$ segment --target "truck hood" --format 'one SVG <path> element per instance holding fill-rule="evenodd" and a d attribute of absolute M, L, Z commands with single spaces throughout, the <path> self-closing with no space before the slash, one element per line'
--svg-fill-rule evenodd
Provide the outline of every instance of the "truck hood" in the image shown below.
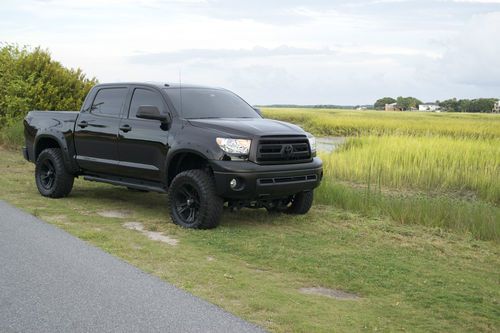
<path fill-rule="evenodd" d="M 196 127 L 211 129 L 216 130 L 229 135 L 239 137 L 256 137 L 264 135 L 304 135 L 307 133 L 298 126 L 288 123 L 280 121 L 260 118 L 216 118 L 212 119 L 189 119 L 190 124 Z"/>

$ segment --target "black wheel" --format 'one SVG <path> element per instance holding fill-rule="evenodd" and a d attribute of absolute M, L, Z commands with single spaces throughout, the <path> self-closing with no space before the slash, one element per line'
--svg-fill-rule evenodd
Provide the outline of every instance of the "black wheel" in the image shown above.
<path fill-rule="evenodd" d="M 289 198 L 275 200 L 272 204 L 265 207 L 269 214 L 278 214 L 286 212 L 291 202 L 291 197 Z"/>
<path fill-rule="evenodd" d="M 41 195 L 53 198 L 57 198 L 66 197 L 71 192 L 74 181 L 74 176 L 66 171 L 64 164 L 62 154 L 60 149 L 56 148 L 50 148 L 42 151 L 38 157 L 35 170 L 35 178 L 37 187 Z"/>
<path fill-rule="evenodd" d="M 312 205 L 314 196 L 314 192 L 313 191 L 310 191 L 306 192 L 301 192 L 295 195 L 292 200 L 291 204 L 284 213 L 291 214 L 306 214 L 310 209 Z"/>
<path fill-rule="evenodd" d="M 201 170 L 189 170 L 180 173 L 172 180 L 169 190 L 168 195 L 170 215 L 174 223 L 187 228 L 207 229 L 214 228 L 219 224 L 220 218 L 223 208 L 223 200 L 216 194 L 214 181 L 207 173 Z"/>
<path fill-rule="evenodd" d="M 292 214 L 306 214 L 310 209 L 312 205 L 313 201 L 313 191 L 306 192 L 300 192 L 289 198 L 278 200 L 274 202 L 272 206 L 266 206 L 267 211 L 271 214 L 277 214 L 281 213 Z"/>

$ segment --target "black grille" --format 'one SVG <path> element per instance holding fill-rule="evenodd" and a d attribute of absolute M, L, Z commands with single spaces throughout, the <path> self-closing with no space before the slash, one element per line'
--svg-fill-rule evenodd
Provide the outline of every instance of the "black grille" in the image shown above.
<path fill-rule="evenodd" d="M 307 137 L 280 137 L 278 136 L 274 137 L 268 136 L 270 137 L 264 137 L 259 140 L 256 157 L 258 163 L 266 164 L 287 163 L 297 163 L 309 161 L 311 158 L 311 154 L 309 144 Z"/>
<path fill-rule="evenodd" d="M 287 183 L 303 182 L 312 181 L 316 181 L 317 179 L 317 175 L 313 174 L 309 175 L 299 176 L 281 177 L 269 178 L 264 178 L 258 179 L 259 184 L 262 185 L 280 184 Z"/>

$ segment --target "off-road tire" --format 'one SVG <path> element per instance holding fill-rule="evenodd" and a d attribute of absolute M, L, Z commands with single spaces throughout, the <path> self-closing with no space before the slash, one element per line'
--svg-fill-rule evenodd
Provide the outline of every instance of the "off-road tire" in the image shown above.
<path fill-rule="evenodd" d="M 168 207 L 171 218 L 174 223 L 183 227 L 198 229 L 209 229 L 217 227 L 219 223 L 223 209 L 224 200 L 216 194 L 214 179 L 206 172 L 202 170 L 195 169 L 185 171 L 180 173 L 175 176 L 170 185 L 168 193 Z M 198 201 L 197 208 L 186 208 L 189 209 L 197 209 L 197 212 L 192 221 L 188 221 L 183 214 L 182 198 L 187 197 L 183 193 L 185 189 L 189 189 L 192 193 L 196 192 L 196 195 L 192 196 L 194 201 Z"/>
<path fill-rule="evenodd" d="M 286 212 L 289 207 L 291 200 L 291 198 L 280 199 L 281 202 L 279 203 L 277 202 L 276 201 L 274 206 L 267 206 L 265 207 L 268 213 L 271 214 L 280 214 Z"/>
<path fill-rule="evenodd" d="M 285 210 L 285 213 L 290 214 L 295 214 L 297 215 L 302 214 L 306 214 L 310 209 L 312 205 L 314 196 L 314 191 L 308 191 L 306 192 L 301 192 L 295 195 L 290 206 Z"/>
<path fill-rule="evenodd" d="M 64 164 L 61 150 L 58 148 L 49 148 L 42 151 L 37 158 L 35 170 L 35 179 L 38 190 L 42 196 L 53 198 L 60 198 L 68 196 L 72 189 L 74 182 L 74 176 L 67 171 Z M 46 180 L 51 177 L 51 182 Z"/>

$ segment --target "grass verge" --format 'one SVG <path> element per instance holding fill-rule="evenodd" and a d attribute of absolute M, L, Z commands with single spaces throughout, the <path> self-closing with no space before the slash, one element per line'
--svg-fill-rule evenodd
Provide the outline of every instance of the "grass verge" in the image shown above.
<path fill-rule="evenodd" d="M 467 234 L 449 233 L 438 228 L 394 223 L 387 219 L 371 219 L 329 206 L 317 204 L 307 216 L 270 216 L 263 210 L 234 213 L 225 212 L 221 226 L 215 230 L 203 231 L 186 230 L 173 225 L 166 216 L 165 197 L 159 194 L 130 192 L 121 188 L 76 180 L 73 192 L 68 198 L 57 200 L 44 198 L 39 195 L 33 181 L 33 165 L 22 160 L 19 152 L 0 150 L 0 198 L 9 202 L 128 262 L 270 330 L 279 332 L 386 331 L 440 332 L 445 331 L 475 331 L 494 332 L 500 326 L 499 247 L 497 243 L 477 240 Z M 162 232 L 180 241 L 178 246 L 152 241 L 141 233 L 123 228 L 124 222 L 142 222 L 147 229 Z M 301 294 L 299 288 L 316 286 L 353 292 L 361 297 L 356 300 L 339 300 L 321 296 Z M 127 212 L 124 218 L 105 217 L 98 213 L 109 210 Z"/>

